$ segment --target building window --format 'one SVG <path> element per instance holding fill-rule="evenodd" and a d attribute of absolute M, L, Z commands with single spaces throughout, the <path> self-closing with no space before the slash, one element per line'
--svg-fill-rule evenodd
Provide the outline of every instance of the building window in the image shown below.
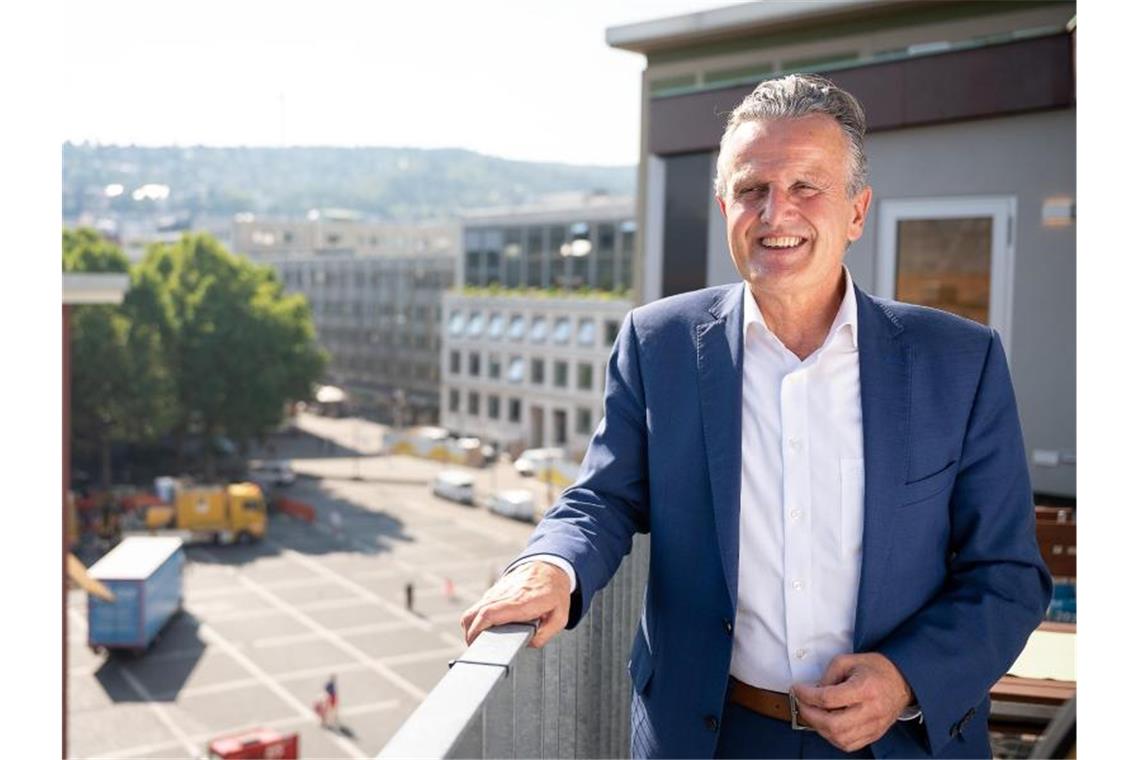
<path fill-rule="evenodd" d="M 521 418 L 521 403 L 520 399 L 514 398 L 508 399 L 508 421 L 514 423 L 520 422 Z"/>
<path fill-rule="evenodd" d="M 615 252 L 615 226 L 611 223 L 603 223 L 598 225 L 597 278 L 597 286 L 603 290 L 612 290 L 614 286 Z"/>
<path fill-rule="evenodd" d="M 607 345 L 612 346 L 616 341 L 620 328 L 620 323 L 616 320 L 606 320 L 605 325 L 605 338 Z"/>
<path fill-rule="evenodd" d="M 527 248 L 526 284 L 531 287 L 545 287 L 548 282 L 544 268 L 544 252 L 543 231 L 541 227 L 528 228 L 526 236 Z"/>
<path fill-rule="evenodd" d="M 506 231 L 505 242 L 503 253 L 505 268 L 505 283 L 507 288 L 515 288 L 521 285 L 521 273 L 523 260 L 522 241 L 522 229 L 513 228 Z"/>
<path fill-rule="evenodd" d="M 553 378 L 553 386 L 560 388 L 564 388 L 568 386 L 568 362 L 559 360 L 554 361 Z"/>
<path fill-rule="evenodd" d="M 540 385 L 544 383 L 544 373 L 545 363 L 542 358 L 532 358 L 531 363 L 531 383 L 533 384 Z"/>
<path fill-rule="evenodd" d="M 495 313 L 490 316 L 488 327 L 488 337 L 498 340 L 502 337 L 505 327 L 505 320 L 502 314 Z"/>
<path fill-rule="evenodd" d="M 511 340 L 521 340 L 525 334 L 525 320 L 523 316 L 519 315 L 515 315 L 511 317 L 508 335 Z"/>
<path fill-rule="evenodd" d="M 463 334 L 466 321 L 464 315 L 460 312 L 456 311 L 451 314 L 449 322 L 449 333 L 453 336 L 459 336 Z"/>
<path fill-rule="evenodd" d="M 455 413 L 459 412 L 460 402 L 460 392 L 456 389 L 449 389 L 449 411 Z"/>
<path fill-rule="evenodd" d="M 567 411 L 563 409 L 554 409 L 553 414 L 554 440 L 555 446 L 560 446 L 565 444 L 567 440 Z"/>
<path fill-rule="evenodd" d="M 490 395 L 488 398 L 488 417 L 491 419 L 498 420 L 500 416 L 500 398 L 496 395 Z"/>
<path fill-rule="evenodd" d="M 615 291 L 622 292 L 633 287 L 632 274 L 634 239 L 637 227 L 636 222 L 628 220 L 620 224 L 619 246 L 616 270 Z"/>
<path fill-rule="evenodd" d="M 530 340 L 537 343 L 545 341 L 547 330 L 547 325 L 545 317 L 538 317 L 533 320 L 530 332 Z"/>
<path fill-rule="evenodd" d="M 470 391 L 468 395 L 467 414 L 474 416 L 478 416 L 479 414 L 480 399 L 478 393 L 474 391 Z"/>
<path fill-rule="evenodd" d="M 478 312 L 472 312 L 470 316 L 470 320 L 467 327 L 466 333 L 468 337 L 477 337 L 482 334 L 484 326 L 484 317 L 482 313 Z"/>
<path fill-rule="evenodd" d="M 524 380 L 525 364 L 523 357 L 513 357 L 510 362 L 507 380 L 511 383 L 520 383 Z"/>
<path fill-rule="evenodd" d="M 577 384 L 578 390 L 592 390 L 592 365 L 588 363 L 579 363 L 577 367 L 578 375 Z"/>
<path fill-rule="evenodd" d="M 453 351 L 450 352 L 450 373 L 457 376 L 461 374 L 461 355 L 459 351 Z"/>
<path fill-rule="evenodd" d="M 470 352 L 468 359 L 469 375 L 472 377 L 478 377 L 480 374 L 480 354 L 477 352 Z"/>
<path fill-rule="evenodd" d="M 570 318 L 559 318 L 555 320 L 552 336 L 554 342 L 560 344 L 564 344 L 569 343 L 571 331 Z"/>
<path fill-rule="evenodd" d="M 581 319 L 579 323 L 577 339 L 578 344 L 582 346 L 594 346 L 596 335 L 596 322 L 592 319 Z"/>
<path fill-rule="evenodd" d="M 592 414 L 590 409 L 578 407 L 576 414 L 576 433 L 582 435 L 589 435 L 592 431 Z"/>
<path fill-rule="evenodd" d="M 488 377 L 491 379 L 496 380 L 500 379 L 501 373 L 501 361 L 499 355 L 495 354 L 489 354 L 488 361 Z"/>

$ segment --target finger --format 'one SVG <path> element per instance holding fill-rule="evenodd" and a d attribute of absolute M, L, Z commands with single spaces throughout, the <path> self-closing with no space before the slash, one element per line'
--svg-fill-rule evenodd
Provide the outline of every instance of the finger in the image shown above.
<path fill-rule="evenodd" d="M 792 690 L 798 702 L 818 708 L 829 710 L 835 710 L 859 704 L 860 700 L 857 687 L 848 682 L 844 682 L 840 684 L 829 686 L 813 686 L 806 684 L 796 684 L 792 686 Z"/>
<path fill-rule="evenodd" d="M 548 613 L 551 605 L 545 600 L 539 599 L 523 602 L 507 601 L 497 602 L 483 606 L 474 617 L 466 631 L 468 645 L 480 633 L 490 627 L 506 623 L 529 622 Z"/>
<path fill-rule="evenodd" d="M 826 670 L 819 683 L 822 686 L 834 685 L 842 682 L 847 679 L 857 662 L 855 658 L 845 655 L 839 655 L 831 659 Z"/>
<path fill-rule="evenodd" d="M 556 609 L 540 620 L 535 634 L 530 643 L 531 648 L 541 649 L 547 643 L 558 633 L 564 629 L 568 621 L 568 611 Z"/>

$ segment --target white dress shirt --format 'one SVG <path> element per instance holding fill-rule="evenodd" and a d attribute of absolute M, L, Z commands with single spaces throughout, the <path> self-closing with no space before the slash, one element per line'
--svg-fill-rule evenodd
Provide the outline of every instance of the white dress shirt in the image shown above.
<path fill-rule="evenodd" d="M 750 291 L 744 288 L 744 344 L 739 572 L 736 623 L 730 671 L 739 681 L 785 693 L 793 682 L 817 682 L 833 655 L 852 652 L 852 636 L 861 561 L 863 510 L 863 454 L 857 335 L 857 312 L 852 280 L 844 267 L 846 293 L 823 346 L 802 362 L 770 332 Z M 540 559 L 563 568 L 576 588 L 576 576 L 568 561 L 551 555 L 535 555 L 517 561 L 507 572 Z"/>
<path fill-rule="evenodd" d="M 738 602 L 730 672 L 735 678 L 755 686 L 785 692 L 793 682 L 818 682 L 834 655 L 851 652 L 862 549 L 863 501 L 863 447 L 856 301 L 851 276 L 844 267 L 845 294 L 827 337 L 819 349 L 802 361 L 769 330 L 749 289 L 744 290 L 742 440 Z"/>

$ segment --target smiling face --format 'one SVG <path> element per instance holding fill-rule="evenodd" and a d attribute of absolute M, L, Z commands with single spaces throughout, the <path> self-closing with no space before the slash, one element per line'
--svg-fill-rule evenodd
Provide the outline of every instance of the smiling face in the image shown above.
<path fill-rule="evenodd" d="M 872 192 L 868 186 L 850 198 L 847 191 L 850 167 L 847 139 L 837 122 L 828 115 L 812 114 L 801 118 L 743 122 L 729 135 L 722 148 L 719 164 L 724 183 L 724 196 L 717 199 L 727 223 L 728 242 L 733 261 L 753 293 L 798 299 L 833 292 L 840 280 L 842 263 L 848 244 L 861 236 Z"/>

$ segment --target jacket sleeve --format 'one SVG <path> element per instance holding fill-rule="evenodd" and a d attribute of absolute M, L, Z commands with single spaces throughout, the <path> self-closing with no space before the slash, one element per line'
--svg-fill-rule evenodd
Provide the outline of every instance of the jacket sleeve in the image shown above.
<path fill-rule="evenodd" d="M 929 750 L 934 754 L 959 733 L 993 685 L 1008 670 L 1043 617 L 1052 593 L 1052 582 L 1037 545 L 1032 492 L 1010 375 L 998 335 L 991 329 L 991 340 L 969 417 L 958 473 L 950 500 L 951 542 L 947 576 L 941 593 L 889 635 L 876 649 L 891 660 L 910 684 L 922 710 Z"/>
<path fill-rule="evenodd" d="M 625 319 L 610 356 L 605 383 L 604 414 L 588 447 L 577 481 L 562 494 L 535 529 L 527 546 L 518 558 L 544 553 L 563 557 L 574 567 L 578 586 L 572 595 L 569 628 L 573 628 L 588 609 L 591 597 L 609 581 L 630 549 L 634 532 L 648 532 L 647 461 L 647 424 L 637 335 L 632 311 Z"/>

